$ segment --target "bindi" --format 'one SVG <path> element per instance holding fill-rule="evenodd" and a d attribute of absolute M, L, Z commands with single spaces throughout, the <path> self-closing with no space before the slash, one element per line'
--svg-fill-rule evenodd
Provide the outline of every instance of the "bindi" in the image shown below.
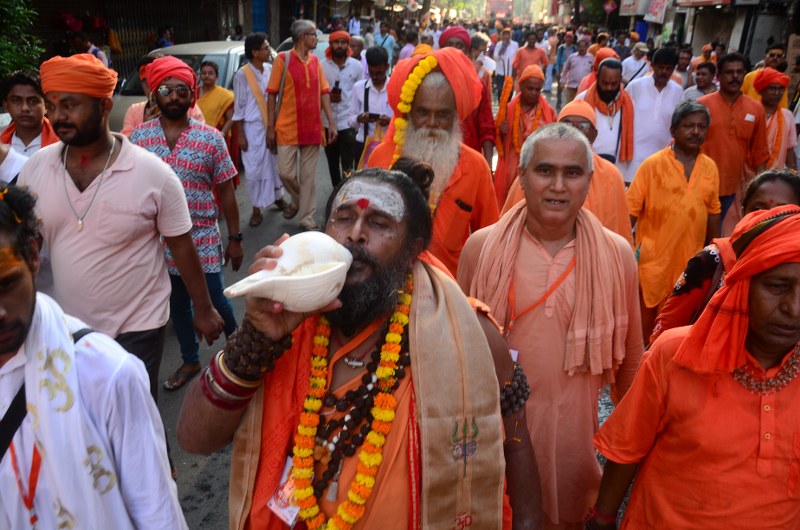
<path fill-rule="evenodd" d="M 363 198 L 359 198 L 356 203 L 359 208 L 363 210 L 367 208 L 369 204 L 369 199 Z"/>

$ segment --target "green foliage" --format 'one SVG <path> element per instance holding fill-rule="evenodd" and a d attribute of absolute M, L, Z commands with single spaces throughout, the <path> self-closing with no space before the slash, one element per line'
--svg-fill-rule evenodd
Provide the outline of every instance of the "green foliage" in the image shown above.
<path fill-rule="evenodd" d="M 38 69 L 40 57 L 44 51 L 39 38 L 33 35 L 31 31 L 37 16 L 36 11 L 29 6 L 29 0 L 0 0 L 0 21 L 2 21 L 2 29 L 0 29 L 0 78 L 12 72 L 23 69 Z"/>

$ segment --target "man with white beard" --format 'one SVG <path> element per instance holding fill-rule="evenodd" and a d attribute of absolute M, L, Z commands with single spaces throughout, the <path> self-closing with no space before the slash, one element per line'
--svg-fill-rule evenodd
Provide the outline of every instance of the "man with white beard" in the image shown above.
<path fill-rule="evenodd" d="M 455 275 L 461 249 L 471 233 L 498 220 L 499 215 L 489 166 L 481 154 L 462 143 L 460 122 L 480 104 L 482 86 L 472 63 L 465 54 L 454 48 L 444 48 L 425 55 L 414 56 L 396 65 L 387 87 L 389 103 L 394 110 L 394 128 L 372 154 L 367 166 L 388 168 L 401 156 L 422 160 L 432 166 L 435 174 L 430 193 L 430 202 L 433 218 L 433 238 L 428 250 Z"/>

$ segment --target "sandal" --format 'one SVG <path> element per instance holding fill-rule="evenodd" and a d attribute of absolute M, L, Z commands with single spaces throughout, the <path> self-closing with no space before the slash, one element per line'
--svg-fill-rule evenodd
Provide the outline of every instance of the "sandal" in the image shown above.
<path fill-rule="evenodd" d="M 288 220 L 293 218 L 297 215 L 299 208 L 295 206 L 293 204 L 286 207 L 283 211 L 283 217 Z"/>
<path fill-rule="evenodd" d="M 194 377 L 201 371 L 200 364 L 196 363 L 191 365 L 183 364 L 165 381 L 163 385 L 166 390 L 173 391 L 178 390 Z"/>
<path fill-rule="evenodd" d="M 249 222 L 249 226 L 253 227 L 257 227 L 261 224 L 263 220 L 263 216 L 260 209 L 254 209 Z"/>

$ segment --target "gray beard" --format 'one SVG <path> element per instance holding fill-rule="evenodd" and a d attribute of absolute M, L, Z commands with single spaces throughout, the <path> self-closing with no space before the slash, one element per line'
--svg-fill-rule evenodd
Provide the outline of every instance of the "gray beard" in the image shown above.
<path fill-rule="evenodd" d="M 460 123 L 455 119 L 451 132 L 438 129 L 421 128 L 417 130 L 409 120 L 406 131 L 406 137 L 403 151 L 403 155 L 429 163 L 434 171 L 434 179 L 431 189 L 431 200 L 435 202 L 441 194 L 454 171 L 459 159 L 462 137 Z"/>

